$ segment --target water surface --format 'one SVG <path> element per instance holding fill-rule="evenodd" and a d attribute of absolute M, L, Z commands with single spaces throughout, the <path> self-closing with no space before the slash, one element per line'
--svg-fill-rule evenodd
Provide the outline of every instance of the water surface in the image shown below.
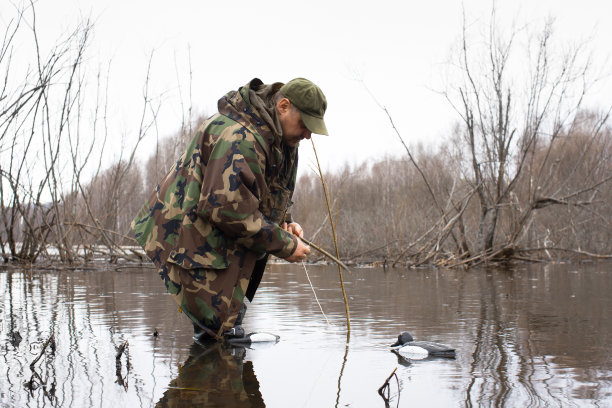
<path fill-rule="evenodd" d="M 351 314 L 351 334 L 347 337 L 345 312 L 336 266 L 270 265 L 253 303 L 249 304 L 244 324 L 248 331 L 266 331 L 281 335 L 280 343 L 243 349 L 216 345 L 205 349 L 193 343 L 191 324 L 178 310 L 153 269 L 133 269 L 47 272 L 14 270 L 0 271 L 0 347 L 0 405 L 11 407 L 225 406 L 278 407 L 385 407 L 385 401 L 377 391 L 395 369 L 388 388 L 389 406 L 612 406 L 612 354 L 610 350 L 612 327 L 612 274 L 609 263 L 592 265 L 530 265 L 507 269 L 450 270 L 355 269 L 353 274 L 344 273 Z M 414 361 L 400 358 L 387 348 L 404 329 L 417 338 L 444 342 L 457 348 L 457 358 Z M 117 364 L 117 347 L 128 343 Z"/>

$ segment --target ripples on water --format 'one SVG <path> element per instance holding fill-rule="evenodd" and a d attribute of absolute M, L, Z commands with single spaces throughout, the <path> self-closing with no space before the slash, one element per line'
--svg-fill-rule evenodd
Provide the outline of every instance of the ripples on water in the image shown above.
<path fill-rule="evenodd" d="M 377 391 L 395 368 L 397 377 L 390 380 L 390 406 L 612 406 L 612 363 L 609 344 L 612 331 L 612 276 L 610 264 L 525 266 L 509 270 L 472 270 L 468 271 L 359 269 L 344 275 L 351 313 L 351 335 L 347 342 L 343 301 L 335 266 L 306 267 L 325 316 L 318 306 L 302 265 L 271 265 L 245 319 L 246 331 L 267 331 L 281 335 L 280 343 L 244 349 L 213 346 L 205 349 L 193 344 L 191 324 L 180 314 L 153 269 L 141 269 L 114 271 L 46 272 L 0 271 L 0 346 L 0 406 L 60 406 L 64 407 L 179 406 L 326 407 L 330 406 L 383 407 L 385 403 Z M 387 348 L 404 329 L 410 331 L 416 339 L 430 339 L 457 347 L 457 359 L 414 361 L 400 359 Z M 116 366 L 117 348 L 127 340 L 129 346 Z M 50 345 L 41 353 L 51 334 L 55 340 L 54 350 Z M 41 354 L 33 369 L 29 365 Z"/>

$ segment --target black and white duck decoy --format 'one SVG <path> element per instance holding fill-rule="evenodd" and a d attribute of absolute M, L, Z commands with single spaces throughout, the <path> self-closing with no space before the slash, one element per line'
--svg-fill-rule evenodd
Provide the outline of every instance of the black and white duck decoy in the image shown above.
<path fill-rule="evenodd" d="M 415 341 L 410 333 L 406 332 L 402 332 L 398 337 L 398 341 L 391 346 L 393 350 L 411 359 L 423 359 L 429 357 L 434 357 L 455 358 L 455 349 L 447 345 L 428 341 Z"/>

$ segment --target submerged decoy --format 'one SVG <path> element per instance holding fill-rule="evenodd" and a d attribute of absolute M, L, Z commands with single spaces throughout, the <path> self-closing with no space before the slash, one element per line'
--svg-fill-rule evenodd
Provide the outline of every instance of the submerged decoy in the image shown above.
<path fill-rule="evenodd" d="M 402 332 L 398 337 L 398 341 L 390 346 L 396 351 L 412 359 L 423 359 L 429 357 L 434 357 L 455 358 L 455 349 L 447 345 L 428 341 L 415 341 L 410 333 L 406 332 Z"/>

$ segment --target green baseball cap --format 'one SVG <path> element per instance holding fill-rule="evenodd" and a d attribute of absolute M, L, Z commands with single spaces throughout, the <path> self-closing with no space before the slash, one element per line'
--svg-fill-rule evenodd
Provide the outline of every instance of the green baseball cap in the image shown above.
<path fill-rule="evenodd" d="M 290 100 L 291 103 L 300 111 L 302 120 L 304 124 L 312 133 L 324 135 L 329 135 L 323 119 L 327 104 L 325 96 L 319 87 L 307 79 L 301 78 L 296 78 L 283 85 L 280 89 L 281 94 Z"/>

